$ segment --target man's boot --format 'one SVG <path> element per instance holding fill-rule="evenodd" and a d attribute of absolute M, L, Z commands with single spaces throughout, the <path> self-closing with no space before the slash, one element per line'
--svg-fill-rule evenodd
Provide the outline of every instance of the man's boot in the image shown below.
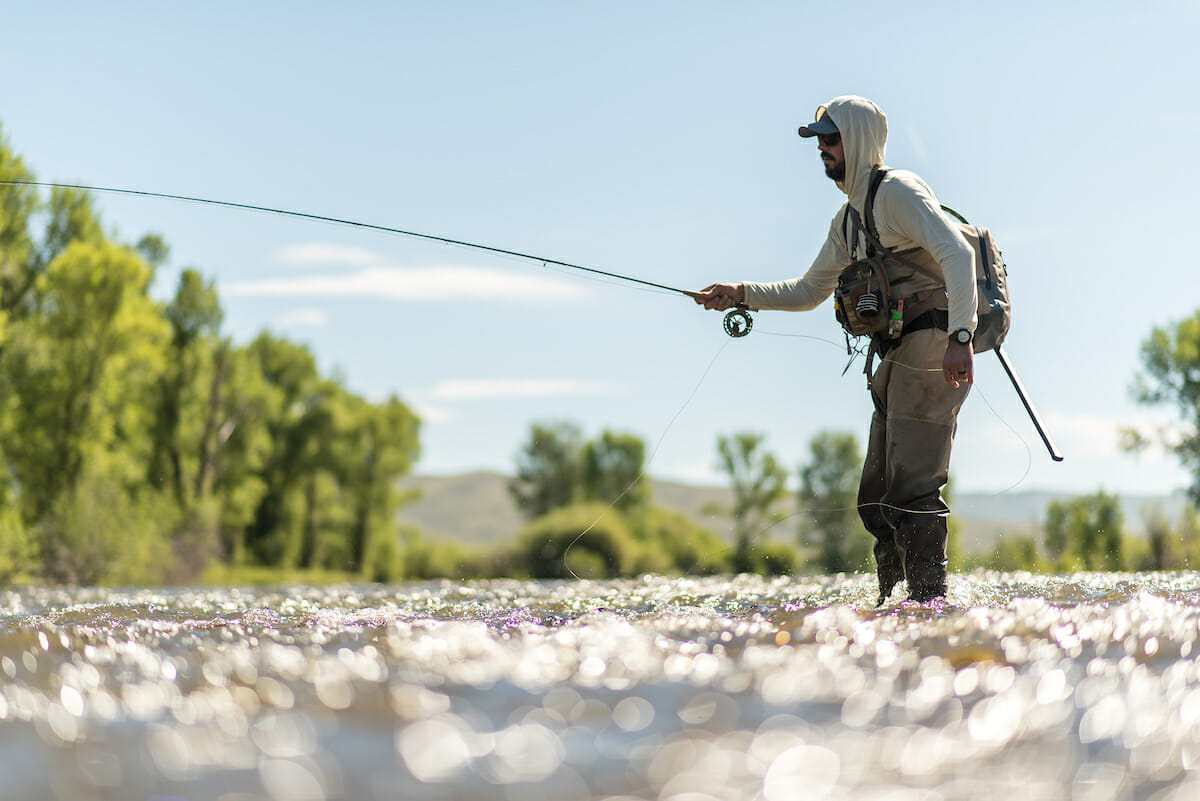
<path fill-rule="evenodd" d="M 897 548 L 901 554 L 911 600 L 922 602 L 945 596 L 947 589 L 946 577 L 947 573 L 946 547 L 948 528 L 946 515 L 937 513 L 910 513 L 904 515 L 896 531 Z"/>
<path fill-rule="evenodd" d="M 889 599 L 896 584 L 904 579 L 904 573 L 900 555 L 896 549 L 893 537 L 889 534 L 886 538 L 877 538 L 874 547 L 874 554 L 876 562 L 879 591 L 879 597 L 876 607 L 881 607 Z"/>

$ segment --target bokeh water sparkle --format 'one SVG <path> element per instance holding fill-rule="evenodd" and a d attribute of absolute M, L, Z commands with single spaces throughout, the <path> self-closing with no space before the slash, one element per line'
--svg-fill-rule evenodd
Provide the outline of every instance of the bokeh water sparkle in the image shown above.
<path fill-rule="evenodd" d="M 5 798 L 272 801 L 311 799 L 429 799 L 729 801 L 855 798 L 882 801 L 990 798 L 1183 801 L 1200 795 L 1200 664 L 1194 651 L 1200 620 L 1200 573 L 1082 574 L 1055 577 L 982 573 L 952 576 L 948 603 L 925 607 L 894 601 L 876 611 L 871 577 L 659 577 L 597 582 L 500 581 L 411 585 L 189 590 L 33 590 L 0 595 L 0 758 Z"/>

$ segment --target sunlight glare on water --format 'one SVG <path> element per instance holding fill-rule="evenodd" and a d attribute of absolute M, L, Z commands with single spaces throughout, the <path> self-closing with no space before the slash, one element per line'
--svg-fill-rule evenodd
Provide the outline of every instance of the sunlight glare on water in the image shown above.
<path fill-rule="evenodd" d="M 948 603 L 921 607 L 894 600 L 875 611 L 873 579 L 865 576 L 793 578 L 645 578 L 598 582 L 503 581 L 360 587 L 192 590 L 33 590 L 0 595 L 0 761 L 6 799 L 219 799 L 231 801 L 422 798 L 443 799 L 682 801 L 857 799 L 888 801 L 989 798 L 1182 801 L 1200 794 L 1200 666 L 1196 656 L 1200 573 L 1064 575 L 978 573 L 952 577 Z"/>

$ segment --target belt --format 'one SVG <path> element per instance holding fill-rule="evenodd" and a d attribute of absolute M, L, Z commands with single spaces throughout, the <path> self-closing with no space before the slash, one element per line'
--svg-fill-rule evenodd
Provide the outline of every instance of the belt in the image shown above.
<path fill-rule="evenodd" d="M 948 331 L 948 310 L 935 308 L 928 310 L 917 316 L 910 321 L 906 321 L 903 326 L 901 337 L 915 331 L 931 328 L 937 328 Z M 900 344 L 900 339 L 876 339 L 876 346 L 881 357 L 886 355 L 888 351 Z"/>
<path fill-rule="evenodd" d="M 914 331 L 930 328 L 939 328 L 943 330 L 948 330 L 948 310 L 934 308 L 927 311 L 919 315 L 911 321 L 904 324 L 902 331 L 902 335 Z"/>

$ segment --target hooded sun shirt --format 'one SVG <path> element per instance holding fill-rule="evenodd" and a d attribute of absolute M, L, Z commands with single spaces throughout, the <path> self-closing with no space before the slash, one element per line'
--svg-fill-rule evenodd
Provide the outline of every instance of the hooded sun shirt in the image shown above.
<path fill-rule="evenodd" d="M 977 319 L 974 255 L 971 246 L 942 211 L 931 189 L 914 173 L 889 168 L 874 200 L 874 219 L 882 246 L 896 252 L 918 247 L 924 249 L 944 277 L 950 332 L 964 328 L 974 333 Z M 836 184 L 847 196 L 847 202 L 862 215 L 873 167 L 883 166 L 887 136 L 887 117 L 872 101 L 856 96 L 837 97 L 823 107 L 840 132 L 845 156 L 845 178 Z M 853 261 L 842 227 L 846 205 L 842 206 L 833 218 L 828 237 L 812 265 L 802 277 L 770 283 L 744 282 L 746 304 L 763 309 L 804 310 L 815 308 L 832 294 L 842 270 Z M 865 256 L 865 238 L 859 233 L 856 250 L 857 257 Z"/>

